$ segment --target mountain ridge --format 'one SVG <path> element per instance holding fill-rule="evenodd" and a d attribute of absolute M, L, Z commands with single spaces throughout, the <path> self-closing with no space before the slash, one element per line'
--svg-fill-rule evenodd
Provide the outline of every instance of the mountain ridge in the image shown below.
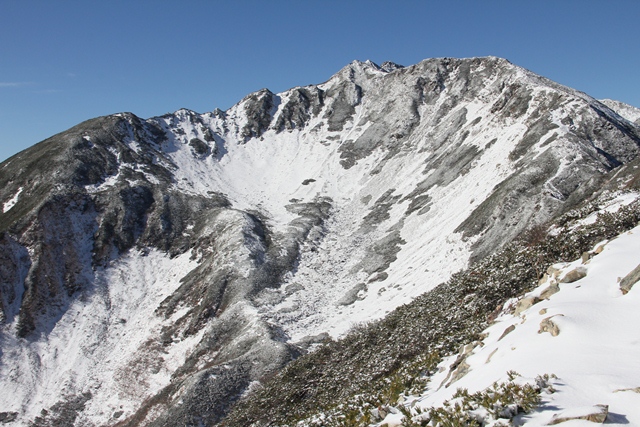
<path fill-rule="evenodd" d="M 186 109 L 144 120 L 128 112 L 92 119 L 12 157 L 0 166 L 2 304 L 2 358 L 16 363 L 0 370 L 3 386 L 17 390 L 9 405 L 20 409 L 23 424 L 35 420 L 41 409 L 80 405 L 69 425 L 166 425 L 220 421 L 230 405 L 250 384 L 269 376 L 306 351 L 347 332 L 354 324 L 375 319 L 431 289 L 457 271 L 497 250 L 526 229 L 559 216 L 604 186 L 613 170 L 634 160 L 639 152 L 640 129 L 591 97 L 537 76 L 500 58 L 436 59 L 401 68 L 354 61 L 322 84 L 293 88 L 277 95 L 266 89 L 248 95 L 226 111 L 199 114 Z M 80 374 L 49 355 L 57 352 L 78 363 Z M 141 385 L 127 391 L 128 371 L 137 373 Z M 67 337 L 75 337 L 85 348 L 66 347 Z M 121 353 L 122 361 L 95 356 Z M 44 426 L 54 415 L 33 422 Z M 11 366 L 19 367 L 21 375 L 11 374 Z M 92 365 L 97 374 L 85 376 Z M 136 304 L 147 309 L 136 314 Z"/>

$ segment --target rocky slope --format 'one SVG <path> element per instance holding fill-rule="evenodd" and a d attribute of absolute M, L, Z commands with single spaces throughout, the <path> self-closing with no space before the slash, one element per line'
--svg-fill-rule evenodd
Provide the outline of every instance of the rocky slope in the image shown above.
<path fill-rule="evenodd" d="M 630 105 L 617 101 L 609 99 L 604 99 L 599 101 L 612 109 L 622 117 L 630 121 L 635 123 L 636 125 L 640 124 L 640 109 Z"/>
<path fill-rule="evenodd" d="M 593 411 L 600 404 L 611 405 L 611 412 L 596 415 L 612 424 L 630 424 L 640 416 L 632 394 L 617 396 L 618 391 L 633 392 L 640 379 L 635 370 L 636 352 L 632 330 L 637 313 L 634 289 L 639 276 L 635 249 L 640 213 L 638 186 L 629 182 L 629 175 L 638 175 L 637 171 L 620 171 L 627 175 L 616 180 L 622 190 L 603 193 L 597 199 L 560 217 L 550 228 L 538 227 L 403 307 L 399 307 L 384 319 L 356 328 L 346 336 L 296 360 L 259 387 L 235 407 L 221 426 L 397 426 L 503 425 L 548 425 L 549 419 L 560 419 L 584 410 Z M 605 256 L 597 256 L 616 247 Z"/>
<path fill-rule="evenodd" d="M 640 128 L 607 106 L 584 94 L 559 85 L 500 59 L 431 59 L 407 68 L 391 63 L 352 62 L 325 83 L 274 94 L 265 89 L 250 95 L 228 110 L 202 114 L 186 110 L 145 120 L 128 113 L 93 119 L 38 144 L 0 164 L 0 258 L 1 344 L 0 387 L 4 396 L 0 412 L 15 425 L 200 425 L 220 421 L 232 403 L 253 383 L 270 376 L 293 359 L 332 337 L 340 337 L 356 324 L 378 318 L 430 290 L 462 268 L 493 253 L 524 230 L 560 215 L 603 187 L 619 167 L 636 159 L 640 147 Z"/>
<path fill-rule="evenodd" d="M 626 171 L 627 176 L 617 182 L 623 190 L 604 193 L 591 203 L 563 215 L 552 227 L 533 230 L 407 305 L 400 307 L 383 320 L 368 324 L 310 354 L 301 357 L 247 396 L 221 425 L 228 426 L 261 425 L 332 426 L 442 426 L 461 425 L 488 426 L 553 425 L 570 421 L 577 425 L 593 425 L 586 421 L 616 425 L 636 425 L 640 418 L 635 395 L 640 378 L 636 369 L 638 351 L 633 330 L 637 317 L 637 284 L 640 274 L 637 255 L 640 209 L 638 186 L 630 182 Z"/>

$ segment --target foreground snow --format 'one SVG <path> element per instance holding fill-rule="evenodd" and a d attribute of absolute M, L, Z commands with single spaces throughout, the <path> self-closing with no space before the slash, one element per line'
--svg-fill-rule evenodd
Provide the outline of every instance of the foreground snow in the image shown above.
<path fill-rule="evenodd" d="M 452 383 L 450 367 L 460 356 L 450 356 L 441 363 L 439 373 L 433 376 L 429 387 L 421 396 L 412 396 L 405 403 L 408 407 L 426 409 L 441 406 L 460 388 L 468 389 L 470 393 L 485 389 L 495 382 L 508 381 L 508 371 L 515 371 L 531 381 L 540 374 L 553 375 L 552 383 L 555 393 L 542 393 L 542 405 L 533 413 L 517 418 L 515 422 L 530 426 L 548 425 L 554 418 L 571 418 L 589 414 L 600 409 L 597 405 L 608 405 L 607 425 L 640 425 L 640 349 L 637 327 L 640 322 L 640 288 L 631 289 L 626 295 L 621 291 L 619 281 L 637 267 L 640 260 L 640 226 L 611 241 L 597 244 L 588 260 L 584 257 L 571 263 L 554 265 L 538 288 L 517 301 L 511 301 L 505 305 L 504 311 L 486 331 L 486 337 L 473 348 L 464 361 L 468 366 L 468 373 Z M 586 277 L 570 283 L 562 283 L 570 272 L 586 271 Z M 382 424 L 396 425 L 402 418 L 402 414 L 390 414 Z M 562 425 L 594 425 L 586 420 L 574 420 Z M 559 283 L 559 291 L 549 296 L 549 287 Z M 538 302 L 523 311 L 527 299 Z"/>

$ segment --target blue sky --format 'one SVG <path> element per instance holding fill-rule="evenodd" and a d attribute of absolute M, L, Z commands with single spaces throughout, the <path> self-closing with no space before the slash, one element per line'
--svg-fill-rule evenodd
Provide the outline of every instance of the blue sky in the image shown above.
<path fill-rule="evenodd" d="M 640 0 L 630 0 L 442 1 L 338 1 L 284 0 L 242 1 L 144 1 L 71 1 L 0 0 L 0 160 L 89 118 L 128 110 L 145 118 L 187 108 L 203 113 L 218 108 L 226 109 L 251 92 L 266 87 L 276 92 L 300 85 L 320 83 L 354 59 L 382 62 L 387 59 L 407 66 L 430 57 L 499 56 L 563 84 L 582 90 L 597 98 L 612 98 L 640 107 Z"/>

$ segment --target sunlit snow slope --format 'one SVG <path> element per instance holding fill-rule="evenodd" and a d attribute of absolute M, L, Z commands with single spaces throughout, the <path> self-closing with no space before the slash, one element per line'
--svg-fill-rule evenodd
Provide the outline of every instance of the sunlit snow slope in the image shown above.
<path fill-rule="evenodd" d="M 630 278 L 638 279 L 638 254 L 640 250 L 640 226 L 613 239 L 596 244 L 592 251 L 574 262 L 551 266 L 538 288 L 516 300 L 507 303 L 493 325 L 483 332 L 481 340 L 461 349 L 460 353 L 447 358 L 439 365 L 439 372 L 432 377 L 429 388 L 421 395 L 410 397 L 404 404 L 415 411 L 442 406 L 445 401 L 451 399 L 457 389 L 466 389 L 471 393 L 487 389 L 495 382 L 508 381 L 508 371 L 520 373 L 518 381 L 535 383 L 536 376 L 549 375 L 552 387 L 543 392 L 540 406 L 530 414 L 518 415 L 514 425 L 537 426 L 551 425 L 565 419 L 562 425 L 596 425 L 583 418 L 603 413 L 608 425 L 640 425 L 640 413 L 638 402 L 640 375 L 637 368 L 640 355 L 636 326 L 640 320 L 640 294 Z M 606 210 L 613 211 L 637 198 L 637 194 L 615 199 Z M 399 412 L 379 424 L 399 425 L 403 417 Z M 465 365 L 465 374 L 452 375 L 455 360 Z"/>

